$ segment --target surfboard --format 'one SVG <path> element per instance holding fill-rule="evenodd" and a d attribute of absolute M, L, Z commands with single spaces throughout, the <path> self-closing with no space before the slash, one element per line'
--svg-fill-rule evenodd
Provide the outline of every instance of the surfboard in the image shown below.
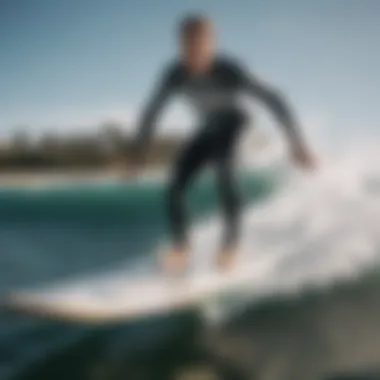
<path fill-rule="evenodd" d="M 250 265 L 242 266 L 229 272 L 207 271 L 200 273 L 192 273 L 179 277 L 170 277 L 158 273 L 131 279 L 125 278 L 122 273 L 105 276 L 103 280 L 95 279 L 82 280 L 34 290 L 15 291 L 8 294 L 3 305 L 9 310 L 44 317 L 76 322 L 100 324 L 121 321 L 129 321 L 171 312 L 183 309 L 200 307 L 212 299 L 234 297 L 258 288 L 263 279 L 268 275 L 269 266 L 264 263 L 254 262 Z"/>

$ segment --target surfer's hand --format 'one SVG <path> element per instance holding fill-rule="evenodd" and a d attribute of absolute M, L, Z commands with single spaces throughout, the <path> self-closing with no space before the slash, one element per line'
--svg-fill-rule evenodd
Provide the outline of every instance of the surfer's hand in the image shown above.
<path fill-rule="evenodd" d="M 317 167 L 317 163 L 315 158 L 309 150 L 303 145 L 299 144 L 296 144 L 291 147 L 291 157 L 293 162 L 297 165 L 307 170 L 315 170 Z"/>

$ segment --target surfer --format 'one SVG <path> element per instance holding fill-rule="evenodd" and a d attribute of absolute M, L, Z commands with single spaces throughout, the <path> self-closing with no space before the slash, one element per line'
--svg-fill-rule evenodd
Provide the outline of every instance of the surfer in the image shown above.
<path fill-rule="evenodd" d="M 200 15 L 190 15 L 183 19 L 179 27 L 180 54 L 178 58 L 166 67 L 142 115 L 136 139 L 135 152 L 136 163 L 142 164 L 153 131 L 153 127 L 160 112 L 173 95 L 183 95 L 194 107 L 200 122 L 198 130 L 181 151 L 178 158 L 175 162 L 174 169 L 168 190 L 168 210 L 172 239 L 172 247 L 165 257 L 165 266 L 170 270 L 181 270 L 187 265 L 189 246 L 187 235 L 187 222 L 185 208 L 185 196 L 186 190 L 201 168 L 209 163 L 214 164 L 217 171 L 218 185 L 225 218 L 225 231 L 218 256 L 218 266 L 226 270 L 234 264 L 238 250 L 241 207 L 235 184 L 233 162 L 235 144 L 247 121 L 247 117 L 238 97 L 243 93 L 249 94 L 266 105 L 272 112 L 282 127 L 290 146 L 290 153 L 294 161 L 302 167 L 312 169 L 315 163 L 314 159 L 303 139 L 296 121 L 285 100 L 279 93 L 250 73 L 237 59 L 217 53 L 214 26 L 209 19 Z"/>

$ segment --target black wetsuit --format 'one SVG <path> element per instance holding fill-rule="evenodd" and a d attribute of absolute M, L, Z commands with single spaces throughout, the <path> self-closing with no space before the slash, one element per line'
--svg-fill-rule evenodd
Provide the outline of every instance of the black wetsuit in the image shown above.
<path fill-rule="evenodd" d="M 183 95 L 193 105 L 201 120 L 199 128 L 195 135 L 181 152 L 179 157 L 175 164 L 174 171 L 168 192 L 168 200 L 169 216 L 173 240 L 175 244 L 182 245 L 187 243 L 187 231 L 184 198 L 186 188 L 198 171 L 206 164 L 211 162 L 216 165 L 218 174 L 219 190 L 226 219 L 226 230 L 224 236 L 223 245 L 226 250 L 237 243 L 239 227 L 240 204 L 233 177 L 233 152 L 235 143 L 245 123 L 246 117 L 239 98 L 244 92 L 253 95 L 270 107 L 293 140 L 299 137 L 288 109 L 280 96 L 258 81 L 255 77 L 251 75 L 235 60 L 225 57 L 218 57 L 214 62 L 211 69 L 205 74 L 198 76 L 191 75 L 187 70 L 184 64 L 180 62 L 174 62 L 166 69 L 162 78 L 143 114 L 137 140 L 141 152 L 147 144 L 152 134 L 154 124 L 160 111 L 172 95 Z"/>

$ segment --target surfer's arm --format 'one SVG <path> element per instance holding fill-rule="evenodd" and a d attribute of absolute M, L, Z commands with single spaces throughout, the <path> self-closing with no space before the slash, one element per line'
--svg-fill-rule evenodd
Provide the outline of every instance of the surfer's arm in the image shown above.
<path fill-rule="evenodd" d="M 292 147 L 305 149 L 305 143 L 297 120 L 288 102 L 281 92 L 268 84 L 261 81 L 257 77 L 246 72 L 242 72 L 242 78 L 243 84 L 248 93 L 263 103 L 273 114 L 281 126 L 286 136 Z"/>
<path fill-rule="evenodd" d="M 286 136 L 290 146 L 292 156 L 296 163 L 308 168 L 313 168 L 317 165 L 306 143 L 296 118 L 288 102 L 281 92 L 275 89 L 268 84 L 263 82 L 243 68 L 237 68 L 236 71 L 237 77 L 241 85 L 249 94 L 263 103 L 273 114 L 281 126 Z"/>
<path fill-rule="evenodd" d="M 167 102 L 174 90 L 173 70 L 168 69 L 161 77 L 158 84 L 154 87 L 146 105 L 144 108 L 139 121 L 136 135 L 133 146 L 134 150 L 134 154 L 140 158 L 145 154 L 149 143 L 152 137 L 155 124 Z"/>

